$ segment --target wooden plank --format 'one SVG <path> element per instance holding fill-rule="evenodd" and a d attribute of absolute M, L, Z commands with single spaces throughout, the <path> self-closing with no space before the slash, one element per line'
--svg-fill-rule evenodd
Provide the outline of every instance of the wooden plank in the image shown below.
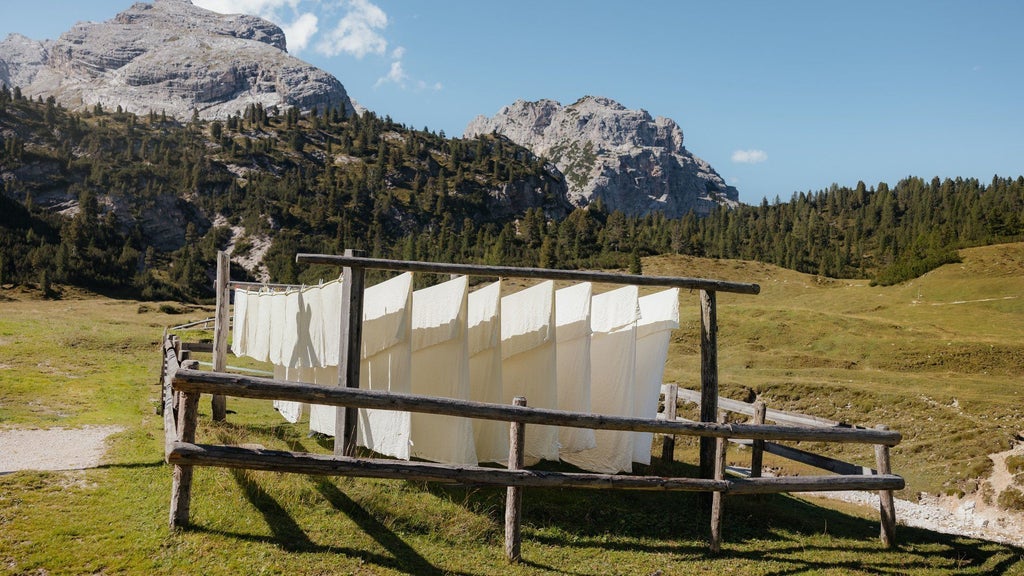
<path fill-rule="evenodd" d="M 207 445 L 179 442 L 172 449 L 170 459 L 172 463 L 196 466 L 209 466 L 317 475 L 346 476 L 444 482 L 486 486 L 513 486 L 547 488 L 620 489 L 654 491 L 685 491 L 696 492 L 728 489 L 727 482 L 692 478 L 671 478 L 655 476 L 639 476 L 523 470 L 450 465 L 427 462 L 361 458 L 226 446 Z"/>
<path fill-rule="evenodd" d="M 214 344 L 211 342 L 182 342 L 182 349 L 183 351 L 187 350 L 193 353 L 213 353 L 214 349 Z"/>
<path fill-rule="evenodd" d="M 718 398 L 717 329 L 716 293 L 712 291 L 702 290 L 700 294 L 701 316 L 700 358 L 701 362 L 700 423 L 713 423 L 718 421 Z M 712 478 L 714 474 L 714 466 L 716 450 L 716 443 L 709 437 L 702 437 L 699 444 L 699 469 L 701 478 Z"/>
<path fill-rule="evenodd" d="M 765 440 L 752 440 L 752 445 L 751 468 L 750 477 L 759 477 L 762 475 L 763 461 L 763 456 Z M 754 403 L 753 425 L 762 425 L 765 423 L 766 411 L 766 404 L 760 400 Z"/>
<path fill-rule="evenodd" d="M 513 406 L 374 390 L 352 389 L 262 378 L 237 374 L 207 372 L 182 368 L 173 376 L 174 389 L 206 393 L 217 393 L 246 398 L 291 400 L 326 405 L 406 411 L 535 424 L 584 428 L 649 432 L 708 437 L 746 438 L 770 440 L 811 441 L 897 445 L 902 438 L 898 432 L 867 429 L 807 427 L 738 424 L 734 423 L 724 424 L 680 420 L 672 422 L 641 418 L 581 413 L 550 409 Z"/>
<path fill-rule="evenodd" d="M 508 486 L 506 492 L 505 533 L 505 545 L 506 559 L 511 563 L 518 563 L 521 559 L 521 524 L 522 502 L 522 488 L 517 486 Z M 525 424 L 514 421 L 510 426 L 508 470 L 522 470 L 524 463 Z M 525 397 L 514 397 L 513 406 L 526 406 L 527 402 Z"/>
<path fill-rule="evenodd" d="M 780 411 L 768 408 L 766 415 L 766 420 L 782 424 L 802 426 L 840 427 L 848 426 L 842 423 L 809 415 Z M 719 397 L 717 401 L 719 409 L 740 413 L 752 417 L 754 413 L 754 405 L 749 403 L 726 398 Z M 701 392 L 680 387 L 678 391 L 678 398 L 700 405 Z"/>
<path fill-rule="evenodd" d="M 604 272 L 464 264 L 410 261 L 331 255 L 299 253 L 296 257 L 296 262 L 344 266 L 356 268 L 466 275 L 515 278 L 526 278 L 591 282 L 627 285 L 676 287 L 692 290 L 707 290 L 746 294 L 758 294 L 761 288 L 756 284 L 707 279 L 681 277 L 643 276 Z"/>
<path fill-rule="evenodd" d="M 880 509 L 880 538 L 883 545 L 887 548 L 895 547 L 895 527 L 896 523 L 895 510 L 892 489 L 879 489 Z M 879 475 L 890 475 L 890 463 L 889 446 L 876 445 L 875 449 L 877 466 Z M 877 429 L 884 431 L 887 427 L 880 424 Z"/>
<path fill-rule="evenodd" d="M 213 354 L 213 370 L 217 372 L 224 372 L 226 367 L 230 320 L 229 308 L 230 304 L 230 292 L 228 286 L 230 274 L 230 257 L 225 251 L 218 251 L 215 290 L 216 297 L 215 306 Z M 225 395 L 213 395 L 211 401 L 211 415 L 213 421 L 224 421 L 226 417 L 227 407 Z"/>
<path fill-rule="evenodd" d="M 788 446 L 770 442 L 764 442 L 763 447 L 764 451 L 787 459 L 842 475 L 852 475 L 875 474 L 873 469 L 825 456 L 812 453 Z M 731 439 L 732 443 L 753 447 L 755 440 L 741 439 Z"/>
<path fill-rule="evenodd" d="M 167 457 L 168 462 L 174 462 L 169 523 L 172 530 L 189 525 L 191 492 L 193 473 L 193 467 L 187 463 L 175 462 L 173 458 L 173 447 L 179 443 L 175 443 Z M 180 442 L 189 443 L 195 441 L 195 434 L 197 425 L 199 394 L 190 392 L 183 393 L 182 406 L 179 415 L 178 429 Z"/>
<path fill-rule="evenodd" d="M 678 385 L 672 384 L 667 386 L 664 402 L 664 412 L 660 413 L 659 416 L 665 415 L 663 419 L 669 421 L 675 421 L 677 416 L 677 395 Z M 662 460 L 666 462 L 674 461 L 675 442 L 675 438 L 671 433 L 663 436 L 662 453 Z"/>
<path fill-rule="evenodd" d="M 717 553 L 721 551 L 723 511 L 723 495 L 720 491 L 712 493 L 711 514 L 710 552 Z M 725 479 L 726 454 L 727 442 L 727 438 L 715 438 L 716 450 L 714 472 L 714 480 L 720 481 Z M 718 421 L 724 423 L 724 412 Z"/>
<path fill-rule="evenodd" d="M 172 377 L 179 367 L 178 360 L 173 347 L 170 341 L 165 341 L 165 351 L 163 367 L 164 380 L 162 384 L 162 412 L 165 437 L 165 460 L 166 462 L 173 444 L 179 439 L 174 404 L 174 394 L 172 388 Z"/>
<path fill-rule="evenodd" d="M 341 332 L 339 358 L 339 386 L 355 389 L 359 388 L 360 375 L 364 286 L 365 271 L 361 268 L 346 267 L 343 271 Z M 355 407 L 340 407 L 336 409 L 334 451 L 335 455 L 354 456 L 356 451 L 358 413 Z M 347 249 L 344 254 L 348 257 L 361 255 L 363 251 Z"/>
<path fill-rule="evenodd" d="M 890 475 L 858 476 L 824 475 L 820 476 L 797 476 L 750 478 L 737 478 L 729 480 L 728 494 L 753 494 L 825 491 L 874 490 L 898 490 L 905 487 L 905 481 L 901 476 Z"/>

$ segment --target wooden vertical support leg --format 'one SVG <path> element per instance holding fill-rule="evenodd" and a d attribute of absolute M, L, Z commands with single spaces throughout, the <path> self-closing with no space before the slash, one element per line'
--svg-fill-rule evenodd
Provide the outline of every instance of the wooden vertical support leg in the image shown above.
<path fill-rule="evenodd" d="M 172 530 L 189 525 L 191 489 L 193 472 L 193 466 L 174 465 L 169 523 Z M 178 441 L 193 443 L 195 438 L 198 416 L 199 393 L 183 393 L 179 413 L 178 429 L 179 433 Z"/>
<path fill-rule="evenodd" d="M 179 366 L 181 365 L 182 347 L 180 337 L 176 335 L 172 335 L 171 338 L 172 347 Z M 178 412 L 180 411 L 181 393 L 176 391 L 172 391 L 173 399 L 173 405 L 175 412 L 175 418 L 178 419 Z"/>
<path fill-rule="evenodd" d="M 664 406 L 664 412 L 667 421 L 675 421 L 677 409 L 678 388 L 677 384 L 673 383 L 667 386 L 665 395 Z M 662 461 L 667 462 L 674 461 L 675 439 L 675 435 L 667 434 L 663 436 L 662 455 Z"/>
<path fill-rule="evenodd" d="M 722 530 L 723 508 L 723 493 L 719 491 L 712 492 L 710 552 L 717 553 L 721 550 Z M 726 453 L 726 447 L 728 442 L 726 438 L 715 438 L 715 445 L 716 449 L 715 453 L 714 474 L 714 480 L 724 480 L 725 475 Z M 724 422 L 724 416 L 718 422 Z"/>
<path fill-rule="evenodd" d="M 358 389 L 360 380 L 361 342 L 363 306 L 363 295 L 365 272 L 363 268 L 344 267 L 343 272 L 342 289 L 341 348 L 339 358 L 339 386 Z M 338 407 L 336 413 L 334 455 L 353 457 L 356 451 L 358 409 L 351 407 Z M 355 257 L 364 256 L 363 251 L 346 249 L 344 253 L 345 257 Z"/>
<path fill-rule="evenodd" d="M 754 440 L 752 443 L 751 468 L 750 473 L 750 478 L 758 478 L 762 476 L 764 444 L 765 440 Z M 754 415 L 753 424 L 758 425 L 764 425 L 766 416 L 766 404 L 759 400 L 754 403 Z"/>
<path fill-rule="evenodd" d="M 508 486 L 507 490 L 505 520 L 505 551 L 507 560 L 512 563 L 519 562 L 521 558 L 521 526 L 522 488 L 517 486 Z M 522 469 L 524 461 L 525 424 L 520 422 L 511 422 L 510 427 L 508 470 L 517 470 Z M 517 406 L 526 406 L 527 402 L 525 397 L 514 397 L 513 404 Z"/>
<path fill-rule="evenodd" d="M 230 257 L 225 251 L 217 251 L 217 270 L 215 290 L 216 297 L 213 352 L 213 372 L 222 372 L 226 371 L 226 359 L 227 355 L 230 319 L 229 315 L 230 297 L 229 279 L 230 275 Z M 213 395 L 211 402 L 212 421 L 224 421 L 226 417 L 227 407 L 225 395 Z"/>
<path fill-rule="evenodd" d="M 891 490 L 879 490 L 880 506 L 880 538 L 883 545 L 887 548 L 895 547 L 895 527 L 896 523 L 893 493 Z M 889 447 L 885 445 L 876 445 L 875 449 L 877 473 L 881 475 L 890 474 L 891 470 Z M 888 430 L 888 426 L 880 425 L 875 429 Z"/>
<path fill-rule="evenodd" d="M 716 422 L 718 415 L 718 391 L 716 295 L 714 291 L 701 290 L 701 389 L 700 422 Z M 700 477 L 707 479 L 714 477 L 714 470 L 716 444 L 715 439 L 703 436 L 700 440 Z"/>

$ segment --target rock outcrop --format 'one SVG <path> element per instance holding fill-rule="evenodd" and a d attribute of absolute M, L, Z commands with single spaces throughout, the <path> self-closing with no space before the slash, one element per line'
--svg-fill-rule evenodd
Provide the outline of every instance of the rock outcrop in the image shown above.
<path fill-rule="evenodd" d="M 284 33 L 278 26 L 254 16 L 218 14 L 193 5 L 190 0 L 156 0 L 151 4 L 137 3 L 108 22 L 80 22 L 54 42 L 37 42 L 15 34 L 0 42 L 0 82 L 19 87 L 27 96 L 54 96 L 63 106 L 74 109 L 101 105 L 107 109 L 121 108 L 134 113 L 163 112 L 181 119 L 189 119 L 195 111 L 205 119 L 224 118 L 258 102 L 266 108 L 296 106 L 303 110 L 341 106 L 350 114 L 354 109 L 343 85 L 333 76 L 288 54 Z"/>
<path fill-rule="evenodd" d="M 498 133 L 552 161 L 565 176 L 568 186 L 568 199 L 574 206 L 585 206 L 600 199 L 609 210 L 620 210 L 629 215 L 641 215 L 653 212 L 662 212 L 671 217 L 679 217 L 691 211 L 703 216 L 718 205 L 738 205 L 738 191 L 726 183 L 708 163 L 694 156 L 684 147 L 682 130 L 672 119 L 654 118 L 644 110 L 629 110 L 611 99 L 587 96 L 568 107 L 550 99 L 527 103 L 521 100 L 503 108 L 492 119 L 480 115 L 468 124 L 464 136 L 469 139 L 481 134 Z"/>

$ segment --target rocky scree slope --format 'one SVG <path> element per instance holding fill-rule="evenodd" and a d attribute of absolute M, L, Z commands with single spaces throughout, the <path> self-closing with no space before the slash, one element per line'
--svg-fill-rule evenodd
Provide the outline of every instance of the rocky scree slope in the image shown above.
<path fill-rule="evenodd" d="M 478 116 L 468 124 L 464 136 L 468 139 L 481 134 L 498 133 L 552 161 L 565 176 L 569 187 L 569 201 L 580 208 L 601 199 L 608 210 L 620 210 L 628 215 L 641 215 L 659 211 L 670 217 L 680 217 L 691 211 L 703 216 L 719 205 L 738 205 L 738 191 L 725 183 L 721 176 L 706 162 L 690 153 L 684 146 L 682 130 L 673 120 L 661 117 L 654 118 L 645 110 L 630 110 L 608 98 L 587 96 L 566 107 L 553 100 L 519 101 L 503 108 L 493 117 Z"/>
<path fill-rule="evenodd" d="M 190 0 L 156 0 L 151 4 L 137 3 L 108 22 L 80 22 L 55 41 L 38 42 L 13 33 L 0 43 L 0 83 L 18 87 L 28 96 L 56 97 L 57 102 L 70 109 L 90 108 L 99 103 L 110 111 L 117 107 L 139 114 L 162 112 L 180 119 L 189 119 L 195 110 L 203 119 L 223 119 L 259 102 L 266 108 L 296 106 L 303 110 L 339 107 L 352 114 L 354 108 L 343 86 L 335 77 L 288 54 L 284 33 L 278 26 L 252 15 L 223 15 L 194 6 Z"/>

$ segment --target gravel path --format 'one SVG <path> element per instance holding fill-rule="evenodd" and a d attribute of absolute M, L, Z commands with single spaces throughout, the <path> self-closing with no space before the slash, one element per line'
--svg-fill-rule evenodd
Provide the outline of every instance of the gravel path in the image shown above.
<path fill-rule="evenodd" d="M 88 426 L 77 429 L 66 429 L 62 428 L 21 430 L 16 429 L 0 430 L 0 475 L 22 470 L 76 470 L 95 467 L 100 464 L 106 449 L 106 439 L 110 435 L 124 429 L 119 426 Z"/>

